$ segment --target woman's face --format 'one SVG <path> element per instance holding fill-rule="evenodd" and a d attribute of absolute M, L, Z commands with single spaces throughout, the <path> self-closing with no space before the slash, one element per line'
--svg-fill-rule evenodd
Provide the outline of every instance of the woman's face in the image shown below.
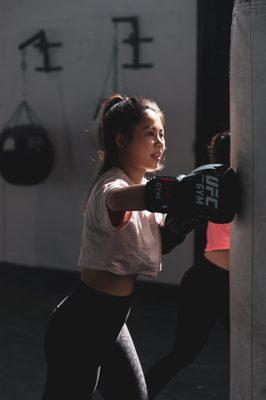
<path fill-rule="evenodd" d="M 126 166 L 147 172 L 155 171 L 161 166 L 160 161 L 165 150 L 165 145 L 164 128 L 160 116 L 154 111 L 149 109 L 145 111 L 144 116 L 139 124 L 135 126 L 131 141 L 125 144 L 122 154 L 123 164 Z"/>

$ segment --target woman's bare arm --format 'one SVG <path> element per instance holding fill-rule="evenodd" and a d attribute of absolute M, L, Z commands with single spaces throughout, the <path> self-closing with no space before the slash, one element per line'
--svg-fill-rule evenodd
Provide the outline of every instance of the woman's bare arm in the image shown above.
<path fill-rule="evenodd" d="M 141 184 L 139 185 L 135 185 L 122 188 L 115 189 L 108 194 L 107 199 L 107 205 L 109 210 L 116 211 L 134 211 L 145 210 L 145 184 Z"/>

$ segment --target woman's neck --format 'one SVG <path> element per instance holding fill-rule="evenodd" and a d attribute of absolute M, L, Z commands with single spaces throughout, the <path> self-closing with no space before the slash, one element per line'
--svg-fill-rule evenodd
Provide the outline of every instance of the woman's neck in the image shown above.
<path fill-rule="evenodd" d="M 126 174 L 134 184 L 141 184 L 142 182 L 142 180 L 145 174 L 145 170 L 141 169 L 131 168 L 133 167 L 123 165 L 119 165 L 119 169 L 120 167 Z"/>

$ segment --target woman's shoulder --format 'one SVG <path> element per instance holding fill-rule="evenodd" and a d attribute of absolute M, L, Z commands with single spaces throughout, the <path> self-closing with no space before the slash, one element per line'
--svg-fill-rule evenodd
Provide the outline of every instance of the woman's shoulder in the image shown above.
<path fill-rule="evenodd" d="M 125 173 L 123 170 L 117 167 L 114 167 L 107 171 L 98 178 L 95 184 L 95 186 L 103 185 L 106 183 L 107 183 L 118 180 L 123 181 L 127 184 L 129 185 L 133 183 L 131 181 L 130 179 Z"/>
<path fill-rule="evenodd" d="M 98 185 L 96 186 L 102 185 L 106 183 L 111 182 L 116 180 L 123 181 L 128 185 L 133 185 L 135 184 L 126 173 L 125 171 L 118 167 L 113 167 L 107 171 L 98 178 L 94 186 Z M 149 180 L 145 177 L 143 177 L 142 180 L 141 184 L 146 184 Z"/>
<path fill-rule="evenodd" d="M 98 178 L 93 187 L 90 196 L 89 201 L 88 203 L 100 201 L 99 200 L 101 196 L 107 194 L 108 191 L 117 188 L 129 186 L 131 183 L 130 179 L 127 176 L 121 169 L 117 167 L 114 167 L 104 173 Z"/>

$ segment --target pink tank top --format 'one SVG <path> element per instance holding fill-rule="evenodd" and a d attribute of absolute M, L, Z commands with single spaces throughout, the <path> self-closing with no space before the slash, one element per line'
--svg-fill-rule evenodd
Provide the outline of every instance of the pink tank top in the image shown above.
<path fill-rule="evenodd" d="M 223 250 L 230 249 L 230 223 L 222 224 L 216 224 L 209 221 L 208 223 L 207 230 L 207 242 L 206 244 L 205 251 Z"/>

